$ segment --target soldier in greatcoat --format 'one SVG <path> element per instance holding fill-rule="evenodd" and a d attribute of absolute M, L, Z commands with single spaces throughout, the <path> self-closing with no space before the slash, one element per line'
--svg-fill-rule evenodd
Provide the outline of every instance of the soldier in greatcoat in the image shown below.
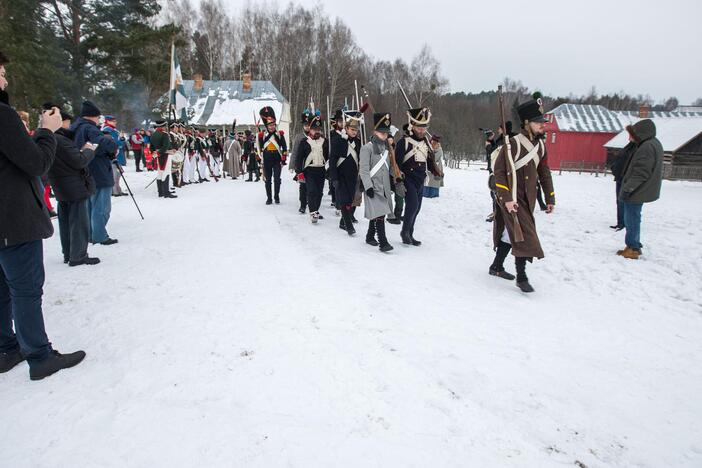
<path fill-rule="evenodd" d="M 375 113 L 374 118 L 373 134 L 370 141 L 360 149 L 360 171 L 359 176 L 361 180 L 364 192 L 365 218 L 369 220 L 369 226 L 365 242 L 373 246 L 378 246 L 383 253 L 393 250 L 387 239 L 385 225 L 385 217 L 393 212 L 392 199 L 392 190 L 390 176 L 390 157 L 387 139 L 391 129 L 391 117 L 389 113 Z"/>
<path fill-rule="evenodd" d="M 516 257 L 517 285 L 524 293 L 534 292 L 526 274 L 526 264 L 535 258 L 542 259 L 544 255 L 537 233 L 534 214 L 537 196 L 537 186 L 540 182 L 543 189 L 547 207 L 546 213 L 552 213 L 555 207 L 555 195 L 544 142 L 545 124 L 546 120 L 539 100 L 531 100 L 517 107 L 523 129 L 503 146 L 494 162 L 494 179 L 498 208 L 494 221 L 494 229 L 493 238 L 496 257 L 488 273 L 512 281 L 515 277 L 504 270 L 503 263 L 510 251 Z M 521 230 L 524 240 L 517 241 L 516 233 Z"/>

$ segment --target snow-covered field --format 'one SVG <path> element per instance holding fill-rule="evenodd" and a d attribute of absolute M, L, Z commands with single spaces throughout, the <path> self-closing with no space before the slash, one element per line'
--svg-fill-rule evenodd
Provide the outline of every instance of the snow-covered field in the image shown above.
<path fill-rule="evenodd" d="M 623 235 L 607 228 L 615 221 L 612 179 L 585 175 L 555 175 L 558 209 L 553 215 L 536 215 L 547 258 L 528 267 L 536 293 L 526 297 L 511 283 L 486 274 L 492 258 L 486 173 L 474 168 L 447 171 L 447 186 L 438 200 L 426 200 L 415 235 L 425 243 L 419 248 L 401 246 L 398 227 L 388 226 L 394 252 L 384 255 L 364 243 L 366 220 L 360 220 L 357 238 L 348 238 L 325 200 L 325 220 L 315 227 L 297 211 L 297 188 L 286 171 L 282 205 L 265 207 L 263 185 L 224 180 L 178 190 L 178 200 L 158 200 L 155 187 L 143 190 L 152 173 L 127 174 L 147 219 L 141 222 L 129 197 L 115 199 L 108 231 L 121 242 L 112 247 L 92 246 L 90 253 L 103 259 L 99 266 L 69 268 L 62 263 L 58 235 L 46 242 L 45 316 L 50 337 L 58 350 L 86 349 L 88 356 L 84 364 L 40 382 L 29 382 L 26 364 L 0 377 L 2 467 L 470 467 L 702 467 L 702 221 L 702 183 L 665 182 L 662 200 L 644 208 L 644 258 L 628 262 L 613 253 L 623 246 Z"/>

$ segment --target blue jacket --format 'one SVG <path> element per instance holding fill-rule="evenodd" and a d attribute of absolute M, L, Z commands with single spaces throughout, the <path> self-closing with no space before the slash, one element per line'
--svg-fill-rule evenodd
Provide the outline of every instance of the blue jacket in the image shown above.
<path fill-rule="evenodd" d="M 96 188 L 112 187 L 114 183 L 112 162 L 118 150 L 118 145 L 110 138 L 106 137 L 101 139 L 95 151 L 95 157 L 89 166 L 89 170 L 95 182 Z"/>
<path fill-rule="evenodd" d="M 104 136 L 99 127 L 94 123 L 84 118 L 80 117 L 71 125 L 70 129 L 74 134 L 74 142 L 77 148 L 81 151 L 86 142 L 89 142 L 97 145 Z"/>
<path fill-rule="evenodd" d="M 117 156 L 117 160 L 121 166 L 126 166 L 126 158 L 124 149 L 125 145 L 125 139 L 121 138 L 119 132 L 114 128 L 110 126 L 105 125 L 102 130 L 104 134 L 109 134 L 118 146 L 119 150 Z"/>

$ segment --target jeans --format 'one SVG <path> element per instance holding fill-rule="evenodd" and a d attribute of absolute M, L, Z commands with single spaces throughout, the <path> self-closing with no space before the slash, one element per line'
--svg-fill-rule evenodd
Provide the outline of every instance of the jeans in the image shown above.
<path fill-rule="evenodd" d="M 119 168 L 115 167 L 118 163 L 114 162 L 113 165 L 113 176 L 114 184 L 112 188 L 112 194 L 116 196 L 120 196 L 124 193 L 121 188 L 120 184 L 121 174 Z"/>
<path fill-rule="evenodd" d="M 51 346 L 45 331 L 42 309 L 42 300 L 44 280 L 43 248 L 41 239 L 13 246 L 0 248 L 0 353 L 20 349 L 30 363 L 42 360 L 47 357 L 51 351 Z M 17 332 L 13 332 L 12 321 Z"/>
<path fill-rule="evenodd" d="M 626 228 L 625 242 L 627 247 L 636 250 L 640 250 L 642 247 L 640 240 L 641 216 L 643 203 L 631 203 L 623 202 L 623 212 L 624 224 Z"/>
<path fill-rule="evenodd" d="M 617 211 L 617 227 L 624 227 L 624 210 L 623 206 L 624 202 L 621 201 L 619 197 L 620 195 L 622 183 L 621 181 L 616 181 L 616 189 Z"/>
<path fill-rule="evenodd" d="M 76 262 L 85 259 L 88 255 L 87 251 L 90 233 L 90 219 L 88 207 L 88 198 L 83 200 L 68 202 L 58 202 L 58 218 L 60 237 L 64 259 Z"/>
<path fill-rule="evenodd" d="M 111 197 L 112 187 L 99 187 L 94 195 L 90 197 L 89 202 L 91 234 L 91 242 L 95 243 L 99 243 L 103 242 L 109 238 L 108 234 L 106 230 L 106 225 L 109 221 L 111 210 Z"/>

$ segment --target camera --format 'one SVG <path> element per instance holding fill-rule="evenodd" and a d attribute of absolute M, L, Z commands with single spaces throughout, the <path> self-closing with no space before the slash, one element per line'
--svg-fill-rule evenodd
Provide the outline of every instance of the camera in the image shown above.
<path fill-rule="evenodd" d="M 493 130 L 489 129 L 479 128 L 478 130 L 482 132 L 485 137 L 488 138 L 495 134 L 494 133 Z"/>

